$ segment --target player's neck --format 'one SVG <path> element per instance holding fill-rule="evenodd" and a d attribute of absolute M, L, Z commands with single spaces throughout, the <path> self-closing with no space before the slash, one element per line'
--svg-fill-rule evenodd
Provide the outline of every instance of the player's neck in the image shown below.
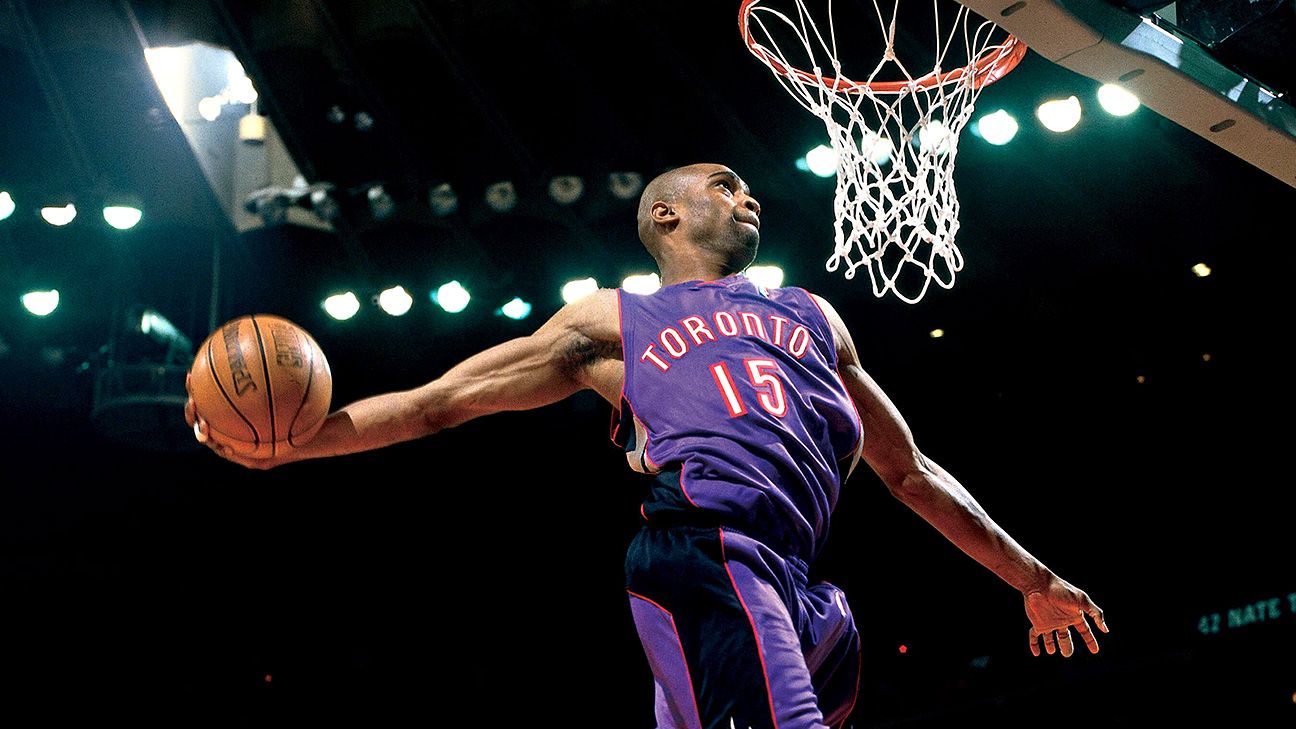
<path fill-rule="evenodd" d="M 731 274 L 722 267 L 710 261 L 695 259 L 665 262 L 660 268 L 661 283 L 663 287 L 695 280 L 708 281 L 717 280 Z"/>

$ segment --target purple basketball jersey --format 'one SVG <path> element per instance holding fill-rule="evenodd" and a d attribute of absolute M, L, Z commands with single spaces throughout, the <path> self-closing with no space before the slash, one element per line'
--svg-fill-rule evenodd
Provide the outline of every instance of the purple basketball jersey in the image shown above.
<path fill-rule="evenodd" d="M 792 287 L 773 289 L 758 287 L 740 273 L 713 281 L 692 281 L 665 287 L 648 296 L 617 290 L 625 370 L 620 417 L 612 439 L 624 447 L 635 434 L 629 417 L 637 417 L 646 430 L 646 443 L 640 443 L 647 468 L 661 471 L 641 510 L 650 523 L 710 523 L 738 529 L 790 555 L 811 560 L 823 545 L 841 484 L 840 461 L 852 456 L 862 432 L 859 416 L 838 374 L 833 334 L 821 309 L 805 290 Z"/>

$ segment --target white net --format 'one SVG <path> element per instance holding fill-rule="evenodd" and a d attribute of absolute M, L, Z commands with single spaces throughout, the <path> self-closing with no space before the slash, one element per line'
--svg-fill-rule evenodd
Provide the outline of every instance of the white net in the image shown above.
<path fill-rule="evenodd" d="M 875 297 L 891 292 L 908 304 L 919 301 L 933 282 L 948 290 L 964 263 L 955 241 L 959 226 L 959 204 L 952 176 L 961 132 L 973 113 L 973 102 L 983 87 L 1012 69 L 1026 49 L 987 20 L 970 24 L 971 13 L 960 4 L 942 21 L 940 0 L 921 0 L 935 3 L 934 69 L 914 74 L 896 52 L 898 1 L 885 13 L 876 0 L 872 8 L 886 50 L 868 75 L 858 81 L 844 77 L 831 0 L 819 9 L 819 24 L 805 0 L 744 0 L 740 24 L 749 48 L 799 104 L 823 122 L 837 156 L 834 252 L 825 265 L 830 272 L 845 266 L 845 278 L 852 279 L 861 266 L 867 269 Z M 884 73 L 904 80 L 883 81 Z"/>

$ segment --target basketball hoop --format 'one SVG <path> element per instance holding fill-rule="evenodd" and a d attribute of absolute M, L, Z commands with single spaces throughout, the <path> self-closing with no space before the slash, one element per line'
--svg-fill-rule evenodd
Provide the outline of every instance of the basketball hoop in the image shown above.
<path fill-rule="evenodd" d="M 964 261 L 955 243 L 959 209 L 953 177 L 958 138 L 973 113 L 973 102 L 983 88 L 1013 70 L 1028 48 L 1011 34 L 992 44 L 997 26 L 985 20 L 970 29 L 971 12 L 960 4 L 948 31 L 941 26 L 940 0 L 931 0 L 936 21 L 934 68 L 916 77 L 896 54 L 897 0 L 887 20 L 877 0 L 872 0 L 885 48 L 881 59 L 863 80 L 852 80 L 843 73 L 831 0 L 827 0 L 826 36 L 819 28 L 805 0 L 742 0 L 738 26 L 749 51 L 773 72 L 782 87 L 804 108 L 824 123 L 837 156 L 834 251 L 825 268 L 834 272 L 845 263 L 845 278 L 852 279 L 860 266 L 867 266 L 874 295 L 882 298 L 889 290 L 908 304 L 919 301 L 933 282 L 949 290 Z M 882 81 L 880 74 L 893 66 L 904 79 Z M 947 59 L 963 64 L 949 70 Z"/>

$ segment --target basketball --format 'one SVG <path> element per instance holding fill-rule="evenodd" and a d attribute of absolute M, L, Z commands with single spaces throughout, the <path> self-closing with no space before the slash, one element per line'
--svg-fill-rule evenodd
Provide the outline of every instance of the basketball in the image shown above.
<path fill-rule="evenodd" d="M 222 325 L 201 344 L 190 370 L 190 392 L 197 415 L 207 422 L 210 436 L 240 455 L 253 458 L 271 458 L 284 449 L 301 446 L 317 433 L 329 411 L 332 392 L 331 372 L 323 351 L 307 331 L 285 318 L 268 314 L 238 316 Z"/>

